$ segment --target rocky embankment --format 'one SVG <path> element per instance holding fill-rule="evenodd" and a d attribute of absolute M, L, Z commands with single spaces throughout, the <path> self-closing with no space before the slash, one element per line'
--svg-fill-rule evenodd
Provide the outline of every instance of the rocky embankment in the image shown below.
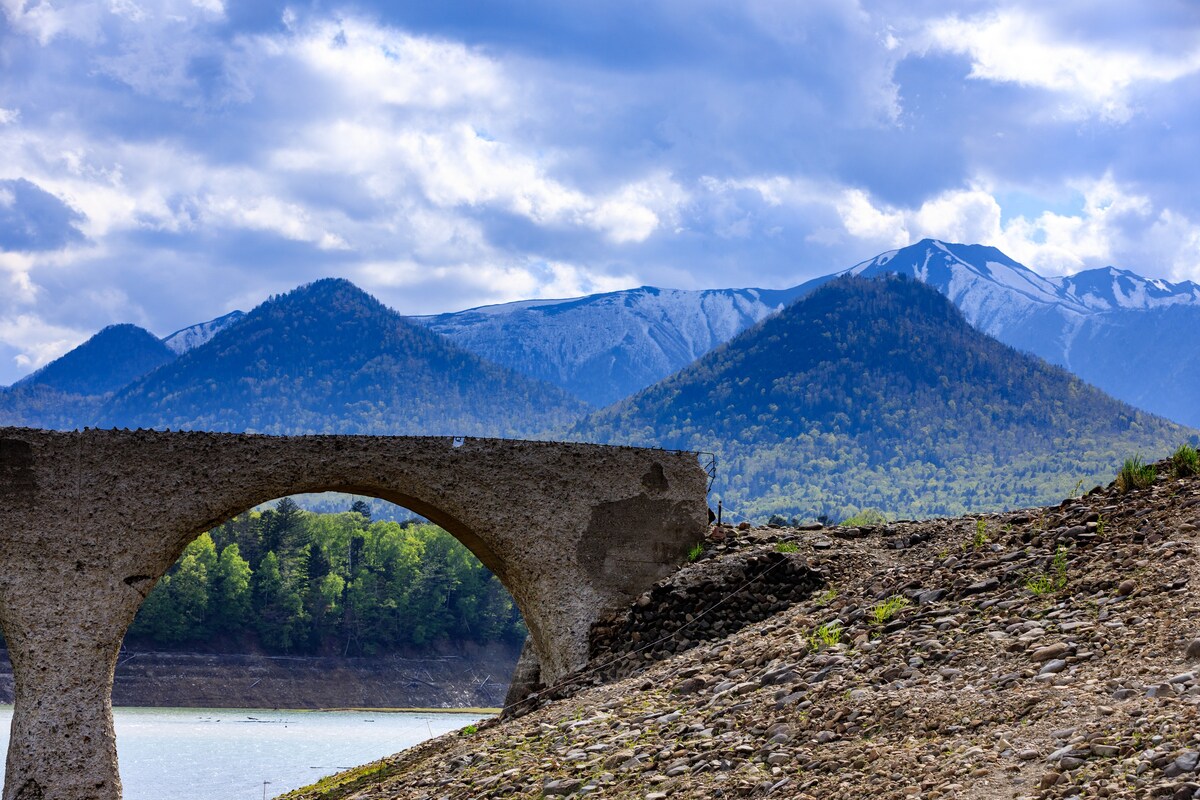
<path fill-rule="evenodd" d="M 501 706 L 519 651 L 519 646 L 495 644 L 446 646 L 437 649 L 373 658 L 331 658 L 123 651 L 114 676 L 113 704 L 127 706 L 183 707 L 288 708 L 491 708 Z M 13 687 L 11 668 L 6 656 L 0 658 L 0 702 L 11 703 Z"/>
<path fill-rule="evenodd" d="M 1160 477 L 1151 487 L 1122 494 L 1113 486 L 1055 507 L 965 518 L 899 523 L 877 528 L 719 530 L 705 555 L 595 632 L 593 668 L 564 686 L 544 691 L 517 710 L 529 713 L 449 735 L 290 796 L 295 800 L 586 796 L 641 799 L 748 797 L 815 798 L 1200 798 L 1200 478 Z M 756 593 L 777 613 L 744 625 L 728 608 L 748 608 L 735 598 L 706 614 L 721 592 Z M 774 584 L 768 593 L 751 581 L 757 571 Z M 781 589 L 780 571 L 794 579 L 794 592 Z M 681 646 L 653 644 L 665 634 Z M 604 673 L 628 675 L 605 683 Z M 729 584 L 739 570 L 746 581 Z"/>

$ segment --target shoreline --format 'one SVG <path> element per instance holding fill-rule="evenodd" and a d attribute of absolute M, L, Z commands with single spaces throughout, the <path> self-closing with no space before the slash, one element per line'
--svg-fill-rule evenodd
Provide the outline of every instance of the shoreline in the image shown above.
<path fill-rule="evenodd" d="M 373 713 L 437 713 L 475 715 L 487 715 L 494 716 L 499 714 L 504 709 L 497 707 L 471 707 L 449 708 L 427 707 L 402 707 L 396 708 L 376 707 L 334 707 L 332 708 L 306 709 L 295 709 L 299 711 L 309 711 L 315 713 L 350 712 Z"/>
<path fill-rule="evenodd" d="M 113 705 L 113 711 L 142 710 L 165 711 L 210 711 L 233 712 L 247 711 L 292 713 L 301 714 L 334 713 L 369 713 L 392 714 L 408 713 L 417 714 L 456 714 L 474 716 L 495 716 L 501 712 L 502 708 L 478 707 L 460 707 L 450 708 L 428 707 L 351 707 L 305 708 L 250 707 L 246 706 L 232 707 L 202 706 L 161 706 Z M 13 703 L 0 703 L 0 711 L 12 711 Z"/>
<path fill-rule="evenodd" d="M 283 709 L 489 709 L 502 707 L 520 649 L 516 644 L 508 643 L 483 646 L 446 644 L 420 651 L 391 654 L 372 658 L 138 651 L 125 651 L 115 670 L 112 701 L 118 707 L 168 707 Z M 0 701 L 11 701 L 16 689 L 6 651 L 0 661 Z"/>

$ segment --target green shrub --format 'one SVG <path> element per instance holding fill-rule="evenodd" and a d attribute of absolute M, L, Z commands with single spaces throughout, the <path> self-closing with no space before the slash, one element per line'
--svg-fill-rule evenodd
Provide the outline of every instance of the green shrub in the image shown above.
<path fill-rule="evenodd" d="M 687 558 L 688 562 L 694 562 L 704 553 L 704 544 L 698 542 L 688 551 Z"/>
<path fill-rule="evenodd" d="M 1180 446 L 1171 457 L 1171 465 L 1175 477 L 1182 478 L 1200 474 L 1200 451 L 1186 443 Z"/>
<path fill-rule="evenodd" d="M 1134 489 L 1145 488 L 1151 485 L 1157 477 L 1156 467 L 1152 464 L 1145 464 L 1139 455 L 1126 459 L 1116 479 L 1117 487 L 1121 492 L 1128 492 Z"/>
<path fill-rule="evenodd" d="M 987 534 L 987 525 L 985 519 L 980 519 L 976 521 L 976 530 L 972 540 L 972 545 L 973 549 L 978 550 L 982 549 L 990 540 Z"/>
<path fill-rule="evenodd" d="M 794 542 L 779 542 L 776 546 L 776 551 L 784 554 L 795 553 L 799 551 L 799 545 Z"/>
<path fill-rule="evenodd" d="M 867 508 L 841 522 L 839 526 L 846 527 L 873 527 L 887 524 L 887 519 L 881 511 L 873 508 Z"/>

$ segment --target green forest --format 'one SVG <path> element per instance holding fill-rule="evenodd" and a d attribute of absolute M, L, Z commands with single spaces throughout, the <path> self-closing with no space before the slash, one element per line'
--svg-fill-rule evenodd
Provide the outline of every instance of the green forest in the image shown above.
<path fill-rule="evenodd" d="M 522 641 L 527 630 L 509 593 L 470 551 L 444 530 L 425 522 L 372 521 L 370 507 L 359 500 L 345 513 L 321 514 L 305 511 L 287 497 L 272 508 L 244 513 L 196 539 L 150 593 L 127 636 L 130 646 L 160 649 L 211 648 L 283 654 L 371 656 L 445 640 L 478 642 Z"/>

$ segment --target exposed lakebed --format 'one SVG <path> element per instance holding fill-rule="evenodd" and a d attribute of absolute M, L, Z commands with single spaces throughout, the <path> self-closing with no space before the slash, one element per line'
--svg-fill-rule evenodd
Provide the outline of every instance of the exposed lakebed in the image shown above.
<path fill-rule="evenodd" d="M 479 720 L 479 714 L 440 712 L 329 712 L 238 709 L 118 708 L 114 712 L 124 800 L 255 800 L 264 796 L 271 797 L 314 782 L 326 775 L 383 757 Z M 0 744 L 6 753 L 13 708 L 0 706 Z"/>

